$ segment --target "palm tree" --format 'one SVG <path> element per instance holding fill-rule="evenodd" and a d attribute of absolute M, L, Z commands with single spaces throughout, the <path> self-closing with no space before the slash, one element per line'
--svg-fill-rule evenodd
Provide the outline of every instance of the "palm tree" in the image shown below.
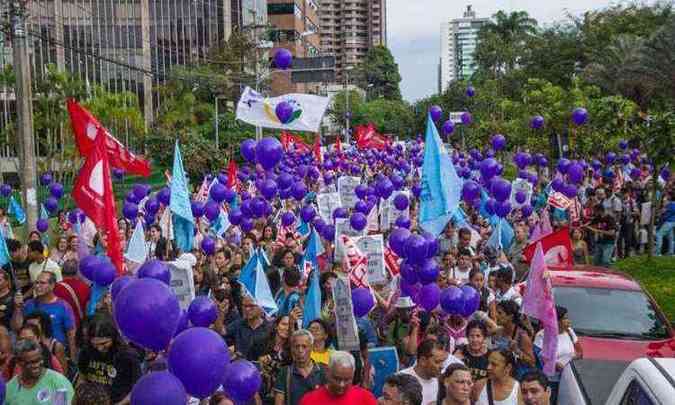
<path fill-rule="evenodd" d="M 645 42 L 642 51 L 642 60 L 643 72 L 647 79 L 654 85 L 668 93 L 672 104 L 675 98 L 675 17 L 670 19 L 668 23 L 658 30 L 650 40 Z"/>
<path fill-rule="evenodd" d="M 479 35 L 480 39 L 476 55 L 477 65 L 490 72 L 495 76 L 501 73 L 508 73 L 516 67 L 526 50 L 525 42 L 528 36 L 537 34 L 537 21 L 529 16 L 526 11 L 516 11 L 509 14 L 499 11 L 493 16 L 494 20 L 487 23 L 482 27 Z"/>
<path fill-rule="evenodd" d="M 486 24 L 483 29 L 499 36 L 502 41 L 509 44 L 521 41 L 525 36 L 535 34 L 537 27 L 537 21 L 529 16 L 526 11 L 517 11 L 507 14 L 500 10 L 493 16 L 494 20 Z"/>
<path fill-rule="evenodd" d="M 642 111 L 646 111 L 652 95 L 656 88 L 656 83 L 650 80 L 645 80 L 644 61 L 645 39 L 631 35 L 622 35 L 617 37 L 611 45 L 603 49 L 596 49 L 591 55 L 592 62 L 585 69 L 586 78 L 592 83 L 597 85 L 604 90 L 612 94 L 619 94 L 634 101 L 640 107 Z"/>

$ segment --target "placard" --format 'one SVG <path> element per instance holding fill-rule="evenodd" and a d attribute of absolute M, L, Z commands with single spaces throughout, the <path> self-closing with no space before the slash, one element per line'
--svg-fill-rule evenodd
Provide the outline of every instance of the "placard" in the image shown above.
<path fill-rule="evenodd" d="M 349 219 L 343 218 L 337 218 L 335 222 L 335 238 L 334 261 L 341 261 L 344 259 L 345 251 L 344 246 L 340 239 L 339 235 L 346 235 L 352 237 L 361 237 L 366 235 L 366 229 L 359 231 L 352 228 L 350 224 Z"/>
<path fill-rule="evenodd" d="M 341 207 L 341 201 L 339 193 L 335 192 L 333 193 L 323 193 L 317 195 L 317 204 L 320 217 L 327 223 L 332 223 L 332 214 L 335 209 Z"/>
<path fill-rule="evenodd" d="M 384 244 L 382 234 L 375 235 L 364 236 L 356 240 L 356 244 L 363 254 L 367 255 L 368 263 L 368 280 L 370 284 L 381 284 L 387 281 L 385 272 L 384 251 Z"/>
<path fill-rule="evenodd" d="M 338 192 L 340 195 L 340 200 L 343 207 L 351 209 L 355 207 L 355 203 L 359 200 L 355 193 L 355 188 L 359 185 L 361 181 L 360 177 L 343 176 L 338 179 Z"/>
<path fill-rule="evenodd" d="M 166 262 L 171 274 L 171 278 L 170 287 L 178 299 L 181 310 L 187 310 L 190 304 L 195 299 L 195 289 L 192 268 L 188 262 L 180 261 Z"/>
<path fill-rule="evenodd" d="M 399 216 L 409 217 L 409 206 L 404 210 L 399 210 L 394 206 L 393 201 L 396 195 L 403 194 L 410 200 L 410 193 L 407 191 L 399 191 L 392 194 L 388 199 L 381 202 L 380 213 L 380 230 L 386 231 L 392 228 Z"/>
<path fill-rule="evenodd" d="M 394 347 L 376 347 L 368 349 L 368 359 L 374 370 L 374 376 L 373 383 L 371 390 L 374 396 L 377 397 L 381 396 L 385 380 L 391 375 L 399 371 L 399 360 L 396 348 Z"/>
<path fill-rule="evenodd" d="M 510 199 L 510 203 L 513 208 L 519 208 L 526 204 L 530 204 L 533 189 L 532 185 L 529 181 L 525 179 L 517 178 L 512 183 L 512 189 Z M 517 202 L 515 196 L 518 191 L 522 191 L 526 196 L 525 202 L 521 204 Z"/>
<path fill-rule="evenodd" d="M 348 351 L 358 351 L 360 347 L 357 329 L 356 321 L 354 316 L 349 281 L 341 276 L 339 276 L 332 285 L 332 292 L 335 305 L 335 321 L 337 336 L 339 350 Z"/>

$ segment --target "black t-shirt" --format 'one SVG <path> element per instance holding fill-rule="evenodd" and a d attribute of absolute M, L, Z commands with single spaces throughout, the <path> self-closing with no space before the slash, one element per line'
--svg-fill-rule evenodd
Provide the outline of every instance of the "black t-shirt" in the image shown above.
<path fill-rule="evenodd" d="M 6 271 L 10 274 L 14 274 L 15 279 L 13 280 L 13 284 L 14 288 L 21 288 L 21 292 L 25 294 L 29 290 L 32 285 L 30 278 L 29 270 L 30 261 L 26 260 L 22 262 L 17 262 L 12 260 L 1 268 Z"/>
<path fill-rule="evenodd" d="M 140 362 L 137 354 L 132 349 L 116 350 L 106 353 L 102 353 L 90 347 L 86 347 L 80 352 L 78 363 L 79 372 L 89 381 L 103 385 L 109 392 L 113 403 L 117 403 L 126 397 L 131 391 L 135 383 L 141 376 L 141 371 Z"/>
<path fill-rule="evenodd" d="M 4 326 L 10 331 L 10 323 L 14 309 L 14 295 L 11 290 L 4 296 L 0 297 L 0 323 Z"/>
<path fill-rule="evenodd" d="M 487 377 L 488 358 L 490 353 L 489 351 L 485 354 L 481 356 L 473 356 L 469 351 L 466 345 L 459 348 L 459 350 L 463 356 L 463 362 L 470 370 L 474 382 Z"/>

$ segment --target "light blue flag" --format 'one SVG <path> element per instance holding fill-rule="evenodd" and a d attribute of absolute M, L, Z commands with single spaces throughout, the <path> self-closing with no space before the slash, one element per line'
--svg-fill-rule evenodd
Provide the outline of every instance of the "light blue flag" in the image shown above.
<path fill-rule="evenodd" d="M 514 231 L 510 223 L 506 219 L 502 218 L 500 220 L 501 239 L 501 243 L 504 250 L 507 251 L 509 250 L 513 242 L 515 235 Z"/>
<path fill-rule="evenodd" d="M 188 187 L 184 169 L 178 140 L 176 140 L 171 184 L 171 194 L 170 209 L 173 214 L 174 237 L 178 248 L 183 252 L 190 252 L 193 247 L 194 229 L 195 223 L 191 208 L 190 194 Z"/>
<path fill-rule="evenodd" d="M 6 244 L 5 237 L 4 236 L 0 236 L 0 267 L 2 267 L 9 263 L 10 263 L 11 258 Z"/>
<path fill-rule="evenodd" d="M 242 269 L 239 276 L 238 280 L 241 285 L 248 291 L 255 291 L 255 273 L 257 265 L 258 259 L 257 254 L 253 254 L 249 259 Z"/>
<path fill-rule="evenodd" d="M 26 221 L 26 217 L 25 213 L 20 204 L 13 195 L 10 198 L 8 212 L 10 215 L 14 215 L 16 220 L 20 224 L 24 224 Z"/>
<path fill-rule="evenodd" d="M 268 316 L 272 316 L 277 313 L 278 307 L 275 301 L 269 285 L 267 277 L 263 268 L 263 259 L 259 257 L 259 252 L 255 252 L 251 257 L 242 270 L 239 279 L 240 284 L 244 287 L 245 293 L 253 298 L 258 306 L 264 310 Z"/>
<path fill-rule="evenodd" d="M 459 204 L 462 183 L 457 174 L 451 159 L 437 132 L 435 125 L 430 116 L 428 116 L 422 173 L 419 218 L 419 223 L 422 229 L 437 236 L 443 231 Z"/>
<path fill-rule="evenodd" d="M 305 221 L 301 219 L 300 223 L 296 228 L 300 235 L 304 236 L 308 234 L 310 230 L 309 227 L 309 226 Z"/>
<path fill-rule="evenodd" d="M 502 250 L 503 246 L 502 245 L 502 240 L 501 221 L 499 221 L 494 228 L 492 234 L 488 240 L 487 245 L 495 249 L 496 250 Z"/>
<path fill-rule="evenodd" d="M 222 238 L 225 233 L 230 226 L 231 225 L 227 216 L 221 209 L 218 217 L 214 223 L 211 227 L 211 231 L 218 237 Z"/>
<path fill-rule="evenodd" d="M 40 214 L 39 218 L 42 219 L 48 219 L 49 217 L 49 215 L 44 205 L 45 204 L 40 204 Z"/>
<path fill-rule="evenodd" d="M 44 204 L 40 204 L 40 212 L 39 219 L 49 220 L 49 215 L 45 207 L 44 208 Z M 45 233 L 41 233 L 41 242 L 46 246 L 50 245 L 49 234 L 50 233 L 46 232 Z"/>
<path fill-rule="evenodd" d="M 145 242 L 145 238 L 144 231 L 141 221 L 137 221 L 137 222 L 132 235 L 129 241 L 127 249 L 125 256 L 126 259 L 135 263 L 142 264 L 147 260 L 148 253 L 147 246 Z"/>
<path fill-rule="evenodd" d="M 304 300 L 303 317 L 303 328 L 308 328 L 310 322 L 320 318 L 321 312 L 321 294 L 319 274 L 318 268 L 311 272 L 309 284 Z"/>

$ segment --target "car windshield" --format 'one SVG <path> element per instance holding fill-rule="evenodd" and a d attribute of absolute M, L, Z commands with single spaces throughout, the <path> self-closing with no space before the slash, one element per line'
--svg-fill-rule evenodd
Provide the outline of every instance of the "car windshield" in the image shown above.
<path fill-rule="evenodd" d="M 656 313 L 655 309 L 644 292 L 597 288 L 565 287 L 558 287 L 554 289 L 555 303 L 567 308 L 572 327 L 578 335 L 605 337 L 651 339 L 662 339 L 668 337 L 668 331 L 665 325 Z"/>

